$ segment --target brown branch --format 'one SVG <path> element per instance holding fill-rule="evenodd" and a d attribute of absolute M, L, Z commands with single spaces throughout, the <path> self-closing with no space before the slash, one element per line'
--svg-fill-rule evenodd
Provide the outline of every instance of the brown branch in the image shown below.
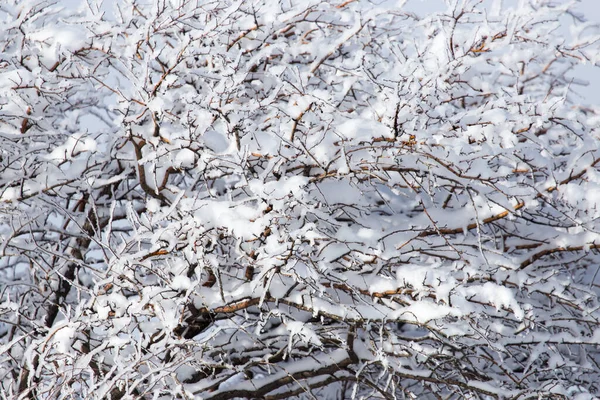
<path fill-rule="evenodd" d="M 252 32 L 258 29 L 258 25 L 254 25 L 253 27 L 239 34 L 237 38 L 235 39 L 228 45 L 227 50 L 228 51 L 238 42 Z"/>
<path fill-rule="evenodd" d="M 425 237 L 438 234 L 459 234 L 467 230 L 477 229 L 478 223 L 474 222 L 467 225 L 466 228 L 449 228 L 431 229 L 421 232 L 417 237 Z M 545 190 L 548 194 L 558 190 L 559 186 L 564 185 L 582 177 L 589 169 L 597 165 L 600 161 L 600 159 L 597 159 L 591 164 L 579 172 L 564 179 L 555 186 L 550 187 Z M 484 219 L 479 225 L 491 223 L 502 219 L 508 216 L 511 213 L 507 210 L 496 215 Z M 435 157 L 433 158 L 458 176 L 465 178 L 468 178 L 457 173 L 450 167 L 446 165 Z M 521 201 L 513 207 L 515 211 L 525 206 L 525 202 Z M 542 193 L 538 193 L 535 198 L 540 198 L 545 195 Z M 541 244 L 533 245 L 531 247 L 539 247 Z"/>
<path fill-rule="evenodd" d="M 141 261 L 144 261 L 150 258 L 158 256 L 165 255 L 169 254 L 169 251 L 165 249 L 160 249 L 149 253 L 145 255 L 141 258 Z"/>
<path fill-rule="evenodd" d="M 92 76 L 91 78 L 110 91 L 122 98 L 123 98 L 128 101 L 131 101 L 145 107 L 148 106 L 143 102 L 136 99 L 128 99 L 119 91 L 113 88 L 106 84 L 96 77 Z"/>
<path fill-rule="evenodd" d="M 336 8 L 341 9 L 347 6 L 347 5 L 352 3 L 356 1 L 357 0 L 347 0 L 342 3 L 336 6 Z"/>
<path fill-rule="evenodd" d="M 161 77 L 152 90 L 150 94 L 150 97 L 154 97 L 162 84 L 168 75 L 180 64 L 183 59 L 183 54 L 187 48 L 188 46 L 189 45 L 185 45 L 180 51 L 177 56 L 176 61 L 173 66 L 172 66 L 165 71 L 164 72 Z"/>
<path fill-rule="evenodd" d="M 286 385 L 297 382 L 299 380 L 312 378 L 324 375 L 333 375 L 338 372 L 342 371 L 348 366 L 352 364 L 352 360 L 348 357 L 339 362 L 334 362 L 316 369 L 309 369 L 287 374 L 278 379 L 271 380 L 258 387 L 259 381 L 255 382 L 254 388 L 250 389 L 234 389 L 217 392 L 212 396 L 204 392 L 204 399 L 223 400 L 237 398 L 260 398 L 269 393 Z M 316 365 L 311 365 L 310 367 L 322 365 L 315 360 Z M 280 372 L 284 373 L 285 371 Z"/>
<path fill-rule="evenodd" d="M 207 307 L 193 310 L 192 315 L 203 315 L 228 314 L 247 309 L 253 306 L 258 306 L 261 302 L 261 296 L 254 298 L 247 298 L 235 301 L 229 304 L 210 309 Z M 400 295 L 413 295 L 414 289 L 401 288 L 379 292 L 371 292 L 365 289 L 356 289 L 344 284 L 339 284 L 326 282 L 321 285 L 327 288 L 332 288 L 351 293 L 357 292 L 363 295 L 378 298 L 385 298 Z M 344 318 L 337 315 L 313 309 L 312 307 L 297 303 L 284 298 L 275 298 L 267 294 L 262 300 L 262 302 L 275 303 L 280 303 L 304 311 L 308 311 L 329 318 L 340 321 L 353 321 L 353 318 Z M 401 304 L 407 305 L 407 302 L 401 302 Z"/>
<path fill-rule="evenodd" d="M 421 232 L 417 237 L 425 237 L 438 234 L 459 234 L 465 232 L 465 230 L 469 230 L 476 229 L 478 225 L 487 224 L 500 220 L 508 216 L 511 213 L 507 210 L 500 213 L 484 219 L 484 220 L 479 223 L 475 222 L 469 224 L 464 228 L 443 228 L 428 230 Z M 514 208 L 515 211 L 525 206 L 525 202 L 521 202 L 515 205 Z"/>
<path fill-rule="evenodd" d="M 596 249 L 600 248 L 600 244 L 592 244 L 588 245 L 559 247 L 550 249 L 543 250 L 533 255 L 529 258 L 521 263 L 518 269 L 523 269 L 530 265 L 536 261 L 548 255 L 564 252 L 575 252 L 584 250 L 587 248 L 592 249 Z M 539 247 L 539 245 L 535 247 Z"/>
<path fill-rule="evenodd" d="M 147 143 L 143 140 L 138 144 L 132 136 L 129 140 L 133 143 L 136 159 L 136 165 L 138 173 L 139 182 L 142 189 L 145 193 L 155 198 L 160 200 L 164 200 L 164 196 L 159 192 L 163 188 L 152 189 L 148 184 L 146 178 L 145 166 L 141 164 L 140 161 L 143 157 L 142 152 L 142 148 Z"/>
<path fill-rule="evenodd" d="M 324 56 L 319 59 L 320 60 L 315 60 L 312 64 L 310 71 L 311 74 L 314 74 L 321 65 L 336 51 L 341 47 L 342 47 L 345 42 L 340 42 L 330 51 Z M 348 40 L 356 35 L 361 32 L 365 25 L 361 23 L 361 26 L 350 35 L 345 39 Z"/>
<path fill-rule="evenodd" d="M 363 295 L 372 297 L 377 298 L 384 298 L 393 296 L 398 295 L 407 295 L 412 296 L 415 292 L 413 289 L 401 288 L 379 292 L 370 292 L 369 290 L 353 288 L 345 284 L 331 283 L 327 282 L 322 284 L 323 287 L 337 289 L 349 293 L 357 292 Z M 409 303 L 404 301 L 399 302 L 404 305 L 409 305 Z"/>
<path fill-rule="evenodd" d="M 22 134 L 26 133 L 31 127 L 32 126 L 29 122 L 29 118 L 28 117 L 24 117 L 21 124 L 20 133 Z M 32 113 L 31 107 L 28 107 L 26 111 L 26 115 L 31 115 Z"/>
<path fill-rule="evenodd" d="M 293 121 L 290 138 L 290 142 L 294 142 L 295 135 L 297 128 L 298 124 L 305 114 L 307 112 L 312 109 L 313 103 L 311 102 L 308 106 L 307 108 L 300 112 L 300 113 L 297 117 L 293 119 Z"/>
<path fill-rule="evenodd" d="M 553 191 L 558 190 L 559 185 L 560 186 L 571 182 L 582 177 L 589 169 L 594 167 L 595 166 L 600 162 L 600 158 L 598 159 L 597 159 L 591 164 L 587 167 L 582 170 L 578 173 L 574 175 L 571 175 L 567 178 L 558 183 L 557 185 L 546 189 L 547 193 L 552 193 Z M 542 196 L 541 192 L 537 197 L 541 197 Z"/>

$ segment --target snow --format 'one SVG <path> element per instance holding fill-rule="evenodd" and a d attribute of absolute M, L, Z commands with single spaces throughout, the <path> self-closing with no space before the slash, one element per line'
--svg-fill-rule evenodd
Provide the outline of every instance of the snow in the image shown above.
<path fill-rule="evenodd" d="M 293 344 L 293 340 L 295 336 L 299 337 L 304 342 L 308 344 L 313 344 L 317 346 L 322 347 L 322 343 L 320 339 L 310 326 L 309 324 L 306 324 L 299 321 L 286 321 L 286 327 L 290 334 L 289 345 L 288 347 L 290 351 Z"/>
<path fill-rule="evenodd" d="M 64 144 L 55 148 L 47 157 L 47 159 L 53 161 L 57 164 L 61 163 L 67 160 L 70 160 L 84 152 L 92 152 L 96 150 L 96 143 L 94 139 L 89 137 L 85 137 L 82 135 L 73 135 L 68 137 Z"/>
<path fill-rule="evenodd" d="M 53 330 L 49 335 L 52 339 L 52 345 L 55 351 L 59 353 L 68 353 L 75 339 L 76 330 L 74 326 L 71 326 L 70 327 L 68 323 L 57 326 Z"/>
<path fill-rule="evenodd" d="M 7 396 L 104 398 L 110 394 L 129 399 L 151 393 L 156 397 L 276 397 L 311 386 L 313 398 L 427 397 L 457 397 L 548 396 L 551 391 L 569 398 L 597 397 L 600 374 L 593 368 L 600 342 L 598 273 L 600 156 L 598 107 L 582 103 L 572 90 L 580 82 L 574 71 L 598 58 L 598 28 L 567 15 L 568 4 L 523 1 L 441 2 L 398 1 L 296 2 L 270 0 L 213 2 L 89 2 L 62 10 L 53 5 L 7 0 L 0 7 L 0 201 L 0 355 L 0 371 Z"/>
<path fill-rule="evenodd" d="M 218 154 L 227 152 L 229 148 L 230 142 L 226 135 L 216 130 L 209 130 L 204 133 L 203 138 L 204 144 L 213 152 Z"/>
<path fill-rule="evenodd" d="M 342 138 L 349 140 L 364 141 L 368 141 L 380 137 L 384 137 L 388 138 L 393 136 L 389 128 L 383 124 L 377 123 L 370 119 L 363 119 L 357 118 L 355 119 L 351 119 L 340 124 L 337 128 L 337 130 Z"/>
<path fill-rule="evenodd" d="M 177 152 L 175 159 L 175 165 L 180 168 L 191 168 L 195 165 L 196 159 L 196 154 L 192 150 L 185 148 L 187 149 L 182 149 Z"/>
<path fill-rule="evenodd" d="M 401 308 L 389 314 L 389 320 L 397 320 L 410 322 L 425 323 L 430 321 L 439 320 L 449 316 L 458 317 L 462 315 L 461 311 L 457 309 L 443 305 L 440 305 L 424 301 L 410 305 L 407 307 Z"/>
<path fill-rule="evenodd" d="M 492 304 L 498 310 L 505 308 L 507 309 L 511 309 L 518 321 L 524 318 L 524 313 L 514 296 L 514 293 L 508 288 L 491 282 L 487 282 L 480 286 L 471 286 L 460 290 L 464 292 L 465 297 L 475 296 L 478 300 Z"/>
<path fill-rule="evenodd" d="M 188 277 L 182 276 L 175 276 L 171 284 L 171 287 L 175 290 L 188 290 L 192 286 L 192 282 L 191 281 Z"/>

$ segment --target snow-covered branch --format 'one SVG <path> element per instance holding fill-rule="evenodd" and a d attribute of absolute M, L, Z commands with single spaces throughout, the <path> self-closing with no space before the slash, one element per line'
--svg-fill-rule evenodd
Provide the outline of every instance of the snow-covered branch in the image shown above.
<path fill-rule="evenodd" d="M 448 10 L 419 17 L 388 1 L 224 1 L 214 2 L 121 0 L 110 6 L 91 0 L 74 12 L 54 3 L 7 0 L 0 5 L 0 336 L 0 392 L 11 398 L 49 399 L 418 398 L 593 398 L 600 395 L 600 313 L 598 272 L 600 240 L 600 120 L 596 106 L 580 107 L 571 70 L 600 53 L 597 30 L 567 4 L 525 0 L 518 9 L 498 1 L 449 2 Z"/>

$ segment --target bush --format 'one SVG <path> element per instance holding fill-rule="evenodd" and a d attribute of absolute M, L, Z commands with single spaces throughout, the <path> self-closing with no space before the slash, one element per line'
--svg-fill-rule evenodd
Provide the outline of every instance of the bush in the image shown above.
<path fill-rule="evenodd" d="M 474 1 L 452 2 L 447 11 L 420 18 L 386 2 L 272 1 L 118 1 L 111 13 L 92 0 L 76 14 L 46 2 L 8 0 L 0 7 L 2 55 L 0 59 L 0 299 L 0 388 L 10 398 L 34 399 L 429 398 L 465 399 L 512 398 L 590 399 L 600 394 L 598 271 L 600 239 L 600 124 L 597 109 L 579 107 L 568 74 L 578 63 L 598 61 L 597 30 L 564 5 L 537 0 L 516 9 Z"/>

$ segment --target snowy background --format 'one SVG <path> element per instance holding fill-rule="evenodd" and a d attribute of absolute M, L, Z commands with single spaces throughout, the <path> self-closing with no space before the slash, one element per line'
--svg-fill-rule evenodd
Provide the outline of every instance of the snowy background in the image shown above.
<path fill-rule="evenodd" d="M 574 91 L 581 95 L 581 100 L 582 104 L 600 104 L 600 69 L 591 65 L 586 66 L 578 66 L 570 75 L 580 83 L 585 83 L 573 87 Z M 420 16 L 447 9 L 448 0 L 382 0 L 375 3 L 405 4 L 403 8 L 407 11 L 412 12 Z M 600 24 L 600 0 L 578 0 L 579 5 L 576 7 L 579 11 L 587 20 L 596 22 Z M 118 4 L 118 0 L 105 0 L 102 7 L 107 16 L 112 15 L 115 4 Z M 78 7 L 82 6 L 82 2 L 78 0 L 60 0 L 66 7 L 74 9 Z M 520 0 L 501 0 L 504 7 L 518 7 Z M 567 28 L 564 33 L 568 33 Z"/>

